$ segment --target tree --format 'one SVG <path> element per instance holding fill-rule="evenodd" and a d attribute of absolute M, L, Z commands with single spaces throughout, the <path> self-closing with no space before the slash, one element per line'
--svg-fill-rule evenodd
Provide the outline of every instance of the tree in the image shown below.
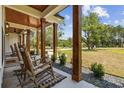
<path fill-rule="evenodd" d="M 116 39 L 118 47 L 123 47 L 124 39 L 124 28 L 122 26 L 118 25 L 118 27 L 117 25 L 115 29 L 116 31 Z"/>
<path fill-rule="evenodd" d="M 84 43 L 85 43 L 89 50 L 94 48 L 94 46 L 99 47 L 114 47 L 118 46 L 119 47 L 123 47 L 124 45 L 124 29 L 123 27 L 119 25 L 117 26 L 107 25 L 100 22 L 99 18 L 96 13 L 92 13 L 92 12 L 87 16 L 83 16 L 82 21 L 83 19 L 82 23 L 83 22 L 82 28 L 83 32 L 83 36 L 82 39 Z"/>
<path fill-rule="evenodd" d="M 72 46 L 72 38 L 67 38 L 69 39 L 63 39 L 59 40 L 58 45 L 60 47 L 67 47 L 71 48 Z"/>
<path fill-rule="evenodd" d="M 46 46 L 52 47 L 53 39 L 52 41 L 53 37 L 53 28 L 54 27 L 50 26 L 46 28 Z M 59 41 L 60 36 L 61 38 L 64 33 L 61 31 L 57 31 L 57 33 L 58 37 L 57 35 Z"/>
<path fill-rule="evenodd" d="M 52 37 L 53 39 L 52 35 L 53 37 L 53 28 L 54 27 L 50 26 L 46 28 L 46 46 L 51 46 L 52 42 Z"/>
<path fill-rule="evenodd" d="M 89 16 L 83 16 L 83 24 L 82 28 L 84 32 L 84 35 L 83 40 L 86 44 L 89 50 L 92 49 L 94 49 L 92 48 L 96 45 L 97 46 L 99 42 L 99 37 L 100 39 L 99 34 L 99 30 L 98 30 L 100 23 L 99 19 L 96 13 L 90 13 Z"/>
<path fill-rule="evenodd" d="M 35 32 L 31 32 L 31 37 L 30 35 L 31 39 L 30 42 L 31 40 L 31 47 L 32 49 L 36 49 L 37 40 L 36 35 L 36 33 Z"/>
<path fill-rule="evenodd" d="M 112 30 L 112 26 L 104 24 L 101 24 L 99 31 L 100 29 L 99 37 L 100 35 L 100 41 L 99 39 L 100 45 L 100 46 L 104 47 L 108 47 L 112 45 L 111 42 L 113 39 Z"/>

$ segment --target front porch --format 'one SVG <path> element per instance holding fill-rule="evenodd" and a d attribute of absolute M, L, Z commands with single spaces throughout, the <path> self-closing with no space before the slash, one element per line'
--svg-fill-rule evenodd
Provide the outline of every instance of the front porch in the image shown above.
<path fill-rule="evenodd" d="M 74 81 L 72 81 L 71 76 L 70 74 L 58 69 L 54 67 L 54 71 L 64 76 L 65 76 L 67 77 L 60 82 L 51 87 L 52 88 L 98 88 L 96 86 L 89 83 L 83 80 L 82 80 L 78 83 Z M 6 64 L 5 67 L 4 73 L 3 88 L 20 88 L 21 86 L 20 87 L 18 79 L 16 75 L 15 76 L 13 71 L 19 68 L 19 67 L 18 63 L 14 63 L 13 65 Z M 27 84 L 26 83 L 24 87 L 29 88 L 33 87 L 33 84 L 30 83 L 31 81 Z"/>
<path fill-rule="evenodd" d="M 18 54 L 18 52 L 16 55 L 14 50 L 16 50 L 11 46 L 14 46 L 14 43 L 17 43 L 22 46 L 26 47 L 27 52 L 31 53 L 31 41 L 30 43 L 32 32 L 35 31 L 36 33 L 36 37 L 37 41 L 36 46 L 36 54 L 39 55 L 40 58 L 44 58 L 46 55 L 46 40 L 45 33 L 46 29 L 48 26 L 52 26 L 53 28 L 53 46 L 52 44 L 53 50 L 53 54 L 56 58 L 57 56 L 57 41 L 58 37 L 57 34 L 58 28 L 58 24 L 64 19 L 62 16 L 58 15 L 58 12 L 62 11 L 63 9 L 67 7 L 68 6 L 60 6 L 54 5 L 56 6 L 47 5 L 43 6 L 41 5 L 37 6 L 33 5 L 25 6 L 11 6 L 7 5 L 9 6 L 3 6 L 5 23 L 5 45 L 4 49 L 5 55 L 5 63 L 4 78 L 3 87 L 18 87 L 18 80 L 14 72 L 14 70 L 16 70 L 19 68 L 18 63 L 19 65 L 18 60 L 20 59 L 16 59 L 16 57 Z M 82 79 L 81 54 L 81 24 L 82 22 L 80 20 L 82 16 L 81 14 L 82 10 L 81 11 L 81 6 L 73 6 L 73 52 L 72 65 L 73 69 L 72 70 L 72 74 L 69 74 L 58 69 L 54 67 L 54 71 L 60 74 L 60 78 L 64 76 L 66 76 L 67 77 L 60 82 L 54 86 L 52 87 L 95 87 L 95 86 L 84 81 Z M 29 85 L 25 87 L 31 87 Z M 15 56 L 15 59 L 12 58 L 14 58 Z"/>
<path fill-rule="evenodd" d="M 1 63 L 0 68 L 1 79 L 3 83 L 3 87 L 22 87 L 21 84 L 19 86 L 19 80 L 15 71 L 16 70 L 20 69 L 19 63 L 20 59 L 17 57 L 19 53 L 15 53 L 16 48 L 15 47 L 15 43 L 22 46 L 26 48 L 26 53 L 29 53 L 31 57 L 34 56 L 38 56 L 38 58 L 43 58 L 47 56 L 48 58 L 52 60 L 52 66 L 54 70 L 55 74 L 58 78 L 58 81 L 51 86 L 48 87 L 72 87 L 78 88 L 87 87 L 116 87 L 124 87 L 124 81 L 122 78 L 107 74 L 102 78 L 100 79 L 96 78 L 93 76 L 93 72 L 88 68 L 83 66 L 82 62 L 82 58 L 85 58 L 81 51 L 82 50 L 81 43 L 81 23 L 82 18 L 81 11 L 82 11 L 81 6 L 72 6 L 73 14 L 72 12 L 73 18 L 73 27 L 72 31 L 73 35 L 72 39 L 73 45 L 68 49 L 66 48 L 62 49 L 57 45 L 58 43 L 58 33 L 59 23 L 60 23 L 65 19 L 61 16 L 57 14 L 68 6 L 64 6 L 54 5 L 56 6 L 46 5 L 44 6 L 40 5 L 32 6 L 34 5 L 26 6 L 15 6 L 17 5 L 12 6 L 6 5 L 8 6 L 2 6 L 3 12 L 3 28 L 1 32 L 3 45 L 6 44 L 0 49 L 4 50 L 2 52 L 3 57 L 1 58 L 3 63 Z M 70 61 L 71 60 L 69 64 L 67 62 L 66 66 L 61 66 L 58 64 L 60 59 L 57 52 L 63 52 L 67 49 L 70 53 L 65 57 L 70 57 Z M 52 39 L 49 40 L 52 41 L 51 48 L 49 49 L 45 46 L 47 45 L 46 38 L 46 29 L 51 26 L 53 28 L 50 30 L 52 33 Z M 32 51 L 32 44 L 31 39 L 34 38 L 34 32 L 35 34 L 35 43 L 37 44 L 32 43 L 35 47 L 35 51 Z M 24 87 L 35 87 L 33 86 L 32 86 L 32 82 L 29 79 L 29 82 Z M 58 60 L 54 61 L 53 61 L 51 56 L 53 55 Z M 3 69 L 4 71 L 4 75 L 3 82 L 2 80 L 2 75 Z M 47 82 L 45 79 L 45 83 L 49 83 L 49 79 Z M 39 64 L 35 64 L 31 63 L 35 66 Z M 29 66 L 25 66 L 25 68 L 27 67 Z M 24 54 L 23 52 L 22 55 Z M 25 60 L 20 60 L 23 61 Z"/>

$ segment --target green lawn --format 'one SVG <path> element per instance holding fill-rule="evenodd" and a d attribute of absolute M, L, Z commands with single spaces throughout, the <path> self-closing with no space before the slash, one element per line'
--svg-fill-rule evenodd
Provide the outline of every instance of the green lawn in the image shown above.
<path fill-rule="evenodd" d="M 124 77 L 124 49 L 115 49 L 117 48 L 113 49 L 114 48 L 110 49 L 112 48 L 105 49 L 103 48 L 101 49 L 97 49 L 93 51 L 87 51 L 86 49 L 82 50 L 82 66 L 86 67 L 90 67 L 92 63 L 96 63 L 95 62 L 103 64 L 105 69 L 105 72 L 111 74 L 116 75 L 122 77 Z M 58 54 L 63 53 L 65 53 L 67 57 L 67 62 L 71 62 L 72 55 L 72 51 L 70 50 L 61 50 L 61 48 L 58 52 Z"/>

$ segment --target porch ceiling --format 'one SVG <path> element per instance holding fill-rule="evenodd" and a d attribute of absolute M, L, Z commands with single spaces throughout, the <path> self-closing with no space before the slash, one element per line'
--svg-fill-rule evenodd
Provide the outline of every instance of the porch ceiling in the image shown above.
<path fill-rule="evenodd" d="M 40 11 L 41 12 L 42 12 L 50 5 L 28 5 L 31 7 L 35 9 Z"/>
<path fill-rule="evenodd" d="M 56 15 L 58 12 L 62 10 L 66 7 L 68 6 L 66 5 L 6 5 L 5 7 L 12 9 L 25 14 L 39 19 L 42 18 L 46 18 L 46 21 L 53 23 L 60 23 L 63 19 L 63 17 L 57 16 Z"/>
<path fill-rule="evenodd" d="M 6 17 L 5 17 L 7 22 L 10 22 L 23 25 L 27 26 L 36 27 L 36 29 L 39 25 L 39 22 L 37 18 L 33 17 L 23 13 L 17 11 L 9 8 L 5 8 L 5 11 Z"/>

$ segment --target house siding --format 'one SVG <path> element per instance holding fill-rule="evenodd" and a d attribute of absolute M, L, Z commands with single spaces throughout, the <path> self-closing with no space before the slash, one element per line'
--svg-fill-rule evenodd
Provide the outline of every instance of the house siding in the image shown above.
<path fill-rule="evenodd" d="M 3 48 L 2 50 L 3 46 L 2 48 L 3 44 L 2 46 L 3 36 L 2 38 L 4 28 L 2 27 L 4 27 L 3 16 L 3 6 L 0 5 L 0 87 L 2 87 L 3 75 L 4 62 L 2 61 L 4 61 L 3 58 L 4 53 L 3 55 Z M 3 29 L 3 30 L 2 31 L 2 29 Z"/>

